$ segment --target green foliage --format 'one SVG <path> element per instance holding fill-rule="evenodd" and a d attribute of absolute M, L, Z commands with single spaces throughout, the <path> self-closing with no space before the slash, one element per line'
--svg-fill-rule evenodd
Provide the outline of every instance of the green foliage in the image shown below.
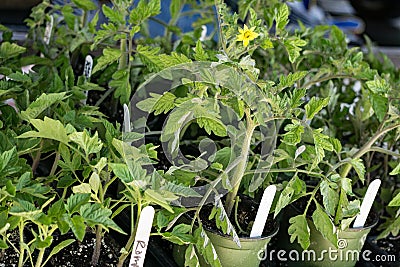
<path fill-rule="evenodd" d="M 289 221 L 291 225 L 288 229 L 288 232 L 291 237 L 290 236 L 290 241 L 293 243 L 296 238 L 303 249 L 305 250 L 309 247 L 310 243 L 310 231 L 305 215 L 297 215 L 299 216 L 292 217 Z"/>

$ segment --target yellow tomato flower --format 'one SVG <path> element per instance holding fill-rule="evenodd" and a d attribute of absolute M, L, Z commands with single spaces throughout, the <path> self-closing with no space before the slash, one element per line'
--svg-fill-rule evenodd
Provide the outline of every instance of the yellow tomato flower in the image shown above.
<path fill-rule="evenodd" d="M 259 35 L 258 33 L 254 32 L 255 27 L 253 27 L 249 29 L 245 24 L 243 29 L 239 28 L 239 33 L 241 33 L 237 35 L 237 41 L 242 41 L 244 47 L 247 47 L 250 41 L 251 41 L 258 37 Z"/>

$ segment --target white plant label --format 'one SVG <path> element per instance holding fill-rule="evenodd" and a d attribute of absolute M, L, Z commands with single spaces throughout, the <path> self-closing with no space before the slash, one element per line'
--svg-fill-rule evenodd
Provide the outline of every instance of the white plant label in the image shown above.
<path fill-rule="evenodd" d="M 83 74 L 87 80 L 89 80 L 91 76 L 93 64 L 93 58 L 89 55 L 87 55 L 85 59 L 84 70 L 83 69 Z"/>
<path fill-rule="evenodd" d="M 155 212 L 154 208 L 151 206 L 146 206 L 141 212 L 134 243 L 129 265 L 131 267 L 143 267 L 144 265 L 145 256 L 147 249 L 154 216 Z"/>
<path fill-rule="evenodd" d="M 130 116 L 130 112 L 128 107 L 125 103 L 123 106 L 124 114 L 124 122 L 123 126 L 124 128 L 124 132 L 127 133 L 131 131 L 131 125 Z"/>
<path fill-rule="evenodd" d="M 250 237 L 261 237 L 263 231 L 265 226 L 272 203 L 276 192 L 276 186 L 274 185 L 269 185 L 265 190 L 262 197 L 260 205 L 257 212 L 256 216 L 250 235 Z"/>
<path fill-rule="evenodd" d="M 49 45 L 51 37 L 53 27 L 54 23 L 54 18 L 51 14 L 50 19 L 50 20 L 51 21 L 47 22 L 45 30 L 43 39 L 47 46 L 48 45 Z"/>
<path fill-rule="evenodd" d="M 85 77 L 86 81 L 89 81 L 91 76 L 93 64 L 93 58 L 89 55 L 87 55 L 85 59 L 84 67 L 83 72 L 83 76 Z M 88 91 L 84 91 L 86 98 L 80 102 L 82 102 L 82 104 L 86 105 L 87 100 L 88 96 Z"/>
<path fill-rule="evenodd" d="M 364 226 L 372 206 L 378 191 L 381 184 L 381 180 L 379 179 L 375 179 L 375 180 L 371 182 L 367 190 L 364 198 L 361 205 L 360 209 L 360 213 L 356 218 L 353 225 L 353 228 L 363 228 Z"/>

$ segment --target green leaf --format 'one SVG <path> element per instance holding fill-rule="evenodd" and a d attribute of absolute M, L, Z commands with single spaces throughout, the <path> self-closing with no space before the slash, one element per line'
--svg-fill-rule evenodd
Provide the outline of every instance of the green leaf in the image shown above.
<path fill-rule="evenodd" d="M 350 162 L 351 166 L 352 165 L 356 172 L 360 180 L 361 180 L 363 184 L 365 180 L 365 167 L 363 163 L 362 159 L 351 159 Z"/>
<path fill-rule="evenodd" d="M 34 137 L 41 138 L 45 138 L 54 140 L 67 144 L 69 140 L 66 129 L 64 127 L 60 121 L 51 119 L 52 118 L 45 117 L 44 120 L 36 119 L 31 119 L 30 122 L 38 131 L 39 132 L 31 131 L 22 134 L 17 138 L 30 138 Z"/>
<path fill-rule="evenodd" d="M 73 10 L 72 6 L 68 5 L 64 5 L 61 10 L 62 14 L 67 25 L 69 29 L 73 30 L 75 26 L 75 22 L 77 21 L 77 17 L 76 16 L 73 12 Z"/>
<path fill-rule="evenodd" d="M 73 133 L 69 135 L 69 139 L 74 142 L 78 144 L 85 152 L 86 156 L 100 152 L 103 146 L 103 145 L 100 139 L 99 141 L 97 130 L 95 133 L 93 137 L 90 137 L 88 132 L 86 130 L 82 132 L 73 132 Z"/>
<path fill-rule="evenodd" d="M 336 248 L 337 246 L 338 240 L 336 228 L 335 227 L 328 215 L 321 209 L 320 205 L 316 204 L 318 206 L 317 207 L 312 216 L 313 221 L 317 230 L 323 235 L 325 239 L 329 240 Z"/>
<path fill-rule="evenodd" d="M 157 72 L 163 69 L 164 65 L 159 55 L 160 48 L 158 47 L 154 47 L 138 45 L 136 49 L 137 50 L 137 54 L 141 61 L 148 67 L 149 71 L 156 72 Z"/>
<path fill-rule="evenodd" d="M 389 206 L 400 206 L 400 193 L 398 193 L 390 202 L 388 205 Z"/>
<path fill-rule="evenodd" d="M 90 193 L 77 193 L 72 195 L 67 199 L 67 201 L 66 208 L 69 213 L 72 214 L 75 212 L 79 211 L 80 207 L 85 204 L 89 202 L 90 198 Z"/>
<path fill-rule="evenodd" d="M 72 230 L 74 234 L 79 241 L 83 241 L 85 235 L 86 229 L 84 218 L 78 215 L 74 215 L 71 219 L 66 213 L 63 217 L 64 219 Z"/>
<path fill-rule="evenodd" d="M 27 75 L 22 74 L 24 73 L 18 72 L 14 72 L 16 73 L 12 73 L 8 75 L 8 79 L 9 78 L 14 81 L 19 82 L 26 83 L 24 82 L 30 83 L 31 81 L 30 77 Z"/>
<path fill-rule="evenodd" d="M 339 197 L 335 190 L 330 187 L 328 182 L 325 180 L 321 182 L 320 190 L 323 197 L 323 203 L 325 208 L 331 216 L 335 215 L 336 209 L 339 202 Z"/>
<path fill-rule="evenodd" d="M 282 209 L 295 200 L 297 196 L 301 195 L 306 190 L 306 186 L 305 182 L 299 179 L 296 174 L 288 183 L 281 193 L 277 202 L 274 213 L 274 217 L 276 217 Z"/>
<path fill-rule="evenodd" d="M 290 73 L 286 75 L 281 75 L 279 79 L 280 81 L 279 85 L 278 86 L 278 90 L 280 91 L 288 87 L 290 87 L 294 85 L 294 83 L 303 78 L 307 75 L 308 72 L 306 71 L 297 71 L 299 72 L 291 73 Z"/>
<path fill-rule="evenodd" d="M 202 227 L 198 227 L 194 232 L 194 237 L 196 241 L 196 247 L 197 249 L 201 254 L 207 263 L 214 267 L 222 267 L 215 249 L 213 245 Z"/>
<path fill-rule="evenodd" d="M 391 89 L 390 83 L 389 85 L 386 81 L 386 80 L 383 79 L 378 77 L 375 77 L 375 79 L 371 81 L 367 81 L 366 84 L 367 87 L 375 94 L 384 94 L 388 93 Z"/>
<path fill-rule="evenodd" d="M 26 48 L 20 46 L 14 43 L 4 42 L 0 45 L 0 59 L 9 59 L 17 56 L 25 52 L 26 50 Z"/>
<path fill-rule="evenodd" d="M 136 7 L 132 9 L 131 13 L 130 14 L 129 23 L 136 25 L 140 25 L 143 21 L 152 16 L 154 16 L 160 13 L 161 9 L 161 5 L 160 0 L 149 0 L 151 1 L 140 0 Z"/>
<path fill-rule="evenodd" d="M 129 103 L 131 92 L 130 73 L 128 69 L 121 69 L 116 72 L 112 75 L 112 79 L 109 84 L 111 88 L 112 87 L 116 89 L 114 94 L 115 98 L 119 98 L 121 104 L 125 104 Z"/>
<path fill-rule="evenodd" d="M 187 197 L 201 197 L 201 195 L 191 188 L 186 186 L 180 185 L 174 184 L 176 183 L 167 182 L 165 185 L 160 188 L 160 189 L 165 190 L 172 193 L 176 195 Z"/>
<path fill-rule="evenodd" d="M 194 57 L 196 61 L 206 61 L 208 60 L 208 56 L 206 52 L 205 51 L 202 46 L 202 43 L 199 39 L 196 44 Z"/>
<path fill-rule="evenodd" d="M 41 113 L 56 103 L 61 102 L 64 98 L 66 93 L 62 93 L 56 93 L 44 94 L 44 93 L 40 96 L 33 102 L 32 102 L 26 110 L 21 112 L 21 118 L 28 121 L 32 119 L 36 119 Z"/>
<path fill-rule="evenodd" d="M 299 124 L 289 124 L 285 126 L 284 130 L 288 132 L 284 134 L 283 142 L 290 145 L 295 145 L 299 143 L 300 143 L 301 139 L 302 133 L 304 133 L 304 126 L 303 126 Z"/>
<path fill-rule="evenodd" d="M 313 136 L 315 147 L 316 157 L 313 164 L 317 164 L 322 161 L 325 155 L 325 150 L 329 151 L 333 151 L 333 146 L 329 141 L 329 136 L 326 135 L 321 133 L 323 129 L 317 129 L 313 130 Z"/>
<path fill-rule="evenodd" d="M 144 193 L 144 196 L 146 200 L 152 203 L 159 205 L 168 211 L 172 213 L 174 213 L 173 209 L 172 208 L 167 202 L 163 196 L 157 192 L 151 189 L 147 189 Z"/>
<path fill-rule="evenodd" d="M 176 18 L 179 13 L 181 9 L 182 1 L 180 0 L 172 0 L 170 6 L 170 10 L 171 18 Z"/>
<path fill-rule="evenodd" d="M 286 49 L 289 57 L 289 61 L 293 64 L 300 55 L 300 51 L 303 49 L 301 47 L 306 45 L 307 43 L 306 41 L 301 39 L 297 37 L 292 37 L 288 38 L 285 38 L 283 42 Z"/>
<path fill-rule="evenodd" d="M 125 20 L 122 12 L 119 12 L 119 10 L 110 8 L 106 5 L 102 5 L 102 10 L 104 14 L 109 20 L 110 21 L 117 24 L 124 24 L 125 22 Z"/>
<path fill-rule="evenodd" d="M 82 184 L 75 186 L 72 188 L 73 193 L 78 194 L 87 194 L 91 193 L 91 188 L 89 184 L 87 183 L 82 183 Z"/>
<path fill-rule="evenodd" d="M 399 216 L 388 225 L 385 228 L 379 235 L 377 238 L 377 240 L 387 237 L 390 234 L 392 234 L 392 236 L 398 236 L 398 235 L 400 231 L 400 216 Z"/>
<path fill-rule="evenodd" d="M 98 192 L 101 185 L 101 183 L 99 175 L 95 172 L 93 172 L 89 180 L 89 184 L 93 192 L 97 195 Z"/>
<path fill-rule="evenodd" d="M 378 94 L 372 93 L 369 94 L 369 95 L 372 106 L 375 113 L 379 121 L 382 122 L 388 110 L 388 107 L 389 101 L 387 97 Z"/>
<path fill-rule="evenodd" d="M 341 178 L 341 188 L 345 191 L 347 195 L 354 196 L 354 195 L 352 191 L 352 180 L 348 178 Z"/>
<path fill-rule="evenodd" d="M 315 97 L 312 97 L 311 99 L 305 106 L 306 113 L 307 119 L 311 119 L 320 111 L 329 104 L 329 97 L 324 99 L 319 99 Z"/>
<path fill-rule="evenodd" d="M 0 249 L 7 249 L 8 247 L 7 243 L 2 239 L 0 239 Z"/>
<path fill-rule="evenodd" d="M 84 219 L 85 221 L 89 223 L 89 225 L 101 225 L 107 228 L 110 228 L 120 233 L 125 234 L 125 232 L 109 217 L 112 215 L 112 211 L 109 209 L 102 207 L 100 203 L 97 203 L 93 204 L 87 203 L 80 207 L 80 213 Z"/>
<path fill-rule="evenodd" d="M 4 152 L 0 154 L 0 172 L 6 170 L 7 167 L 16 163 L 16 160 L 18 156 L 16 147 L 14 147 L 9 150 L 5 151 Z"/>
<path fill-rule="evenodd" d="M 95 10 L 98 8 L 96 4 L 90 0 L 72 0 L 73 3 L 78 7 L 86 11 Z"/>
<path fill-rule="evenodd" d="M 193 239 L 191 234 L 189 234 L 191 227 L 192 226 L 184 224 L 180 224 L 176 226 L 175 226 L 172 232 L 161 233 L 162 237 L 172 243 L 180 245 L 188 244 L 193 241 L 191 240 Z"/>
<path fill-rule="evenodd" d="M 96 65 L 94 67 L 92 72 L 93 74 L 103 69 L 109 65 L 117 61 L 121 56 L 121 51 L 117 49 L 109 48 L 105 48 L 103 51 L 103 55 L 99 57 L 99 58 Z"/>
<path fill-rule="evenodd" d="M 153 108 L 152 106 L 152 111 L 153 109 L 155 115 L 158 115 L 162 113 L 166 114 L 167 112 L 171 110 L 175 107 L 175 103 L 174 102 L 176 98 L 177 97 L 173 94 L 169 92 L 165 92 L 161 97 L 160 96 L 156 102 L 155 102 Z"/>
<path fill-rule="evenodd" d="M 388 174 L 393 175 L 395 175 L 400 174 L 400 163 Z"/>
<path fill-rule="evenodd" d="M 276 19 L 276 30 L 277 34 L 280 34 L 285 28 L 289 21 L 289 9 L 287 5 L 286 4 L 283 4 L 279 5 L 279 10 L 276 10 L 275 21 Z"/>
<path fill-rule="evenodd" d="M 73 239 L 66 239 L 68 240 L 64 240 L 55 246 L 51 251 L 48 257 L 49 258 L 59 253 L 60 251 L 68 246 L 74 242 L 76 241 Z"/>
<path fill-rule="evenodd" d="M 337 151 L 335 152 L 340 153 L 342 150 L 342 146 L 340 140 L 339 140 L 336 138 L 330 137 L 329 140 L 333 147 L 334 151 Z"/>
<path fill-rule="evenodd" d="M 192 267 L 200 267 L 199 261 L 199 257 L 198 256 L 195 248 L 193 244 L 190 244 L 187 248 L 185 252 L 185 266 Z"/>
<path fill-rule="evenodd" d="M 226 127 L 220 120 L 216 119 L 209 118 L 203 117 L 199 117 L 201 118 L 197 118 L 197 122 L 199 126 L 199 127 L 204 128 L 204 130 L 210 135 L 212 131 L 215 135 L 222 137 L 226 136 L 227 135 L 227 131 Z"/>
<path fill-rule="evenodd" d="M 289 228 L 288 227 L 288 232 L 291 237 L 290 238 L 290 242 L 293 243 L 296 238 L 303 249 L 305 250 L 309 247 L 310 243 L 310 229 L 309 229 L 305 215 L 298 215 L 289 219 L 290 224 L 291 224 Z"/>

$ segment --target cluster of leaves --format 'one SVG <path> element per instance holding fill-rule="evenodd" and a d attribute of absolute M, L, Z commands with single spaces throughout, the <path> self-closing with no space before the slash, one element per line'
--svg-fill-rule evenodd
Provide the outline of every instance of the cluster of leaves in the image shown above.
<path fill-rule="evenodd" d="M 358 213 L 365 190 L 371 180 L 371 175 L 377 168 L 376 154 L 393 156 L 380 176 L 385 177 L 398 175 L 399 167 L 397 146 L 399 129 L 398 94 L 394 89 L 398 84 L 398 72 L 393 68 L 376 68 L 377 60 L 370 55 L 365 56 L 358 48 L 349 48 L 343 33 L 336 27 L 320 26 L 313 29 L 302 27 L 294 32 L 287 30 L 289 11 L 287 4 L 271 3 L 259 10 L 254 7 L 262 1 L 239 1 L 239 14 L 234 14 L 221 2 L 218 7 L 221 54 L 212 54 L 205 43 L 199 41 L 193 47 L 194 57 L 186 56 L 193 61 L 208 60 L 214 62 L 195 74 L 197 78 L 183 80 L 181 86 L 163 94 L 150 92 L 150 97 L 137 104 L 138 109 L 158 115 L 164 113 L 169 114 L 160 140 L 167 143 L 172 154 L 178 155 L 179 142 L 184 143 L 189 136 L 194 136 L 198 143 L 206 135 L 211 136 L 218 149 L 213 157 L 201 158 L 210 164 L 206 171 L 197 171 L 197 175 L 211 180 L 215 186 L 220 182 L 235 195 L 237 190 L 255 196 L 257 191 L 272 183 L 281 184 L 281 189 L 275 209 L 275 216 L 293 202 L 306 200 L 306 207 L 299 216 L 291 218 L 289 231 L 293 242 L 296 238 L 305 250 L 309 247 L 310 237 L 309 223 L 313 223 L 326 239 L 336 246 L 338 233 L 348 228 Z M 164 54 L 158 54 L 159 50 L 145 50 L 147 54 L 142 61 L 152 72 L 161 71 L 172 65 Z M 246 47 L 237 41 L 239 18 L 260 35 Z M 264 141 L 276 146 L 268 155 L 258 152 Z M 399 220 L 395 217 L 387 222 L 395 235 Z M 227 224 L 216 215 L 216 207 L 212 213 L 219 227 L 226 228 Z M 277 137 L 275 141 L 267 140 L 265 129 Z M 232 205 L 228 194 L 226 209 L 230 214 Z M 168 173 L 181 169 L 173 166 Z M 191 63 L 186 58 L 179 63 Z M 227 115 L 227 108 L 235 114 Z M 184 59 L 178 55 L 170 54 L 176 58 Z M 308 221 L 308 214 L 313 214 Z"/>
<path fill-rule="evenodd" d="M 50 257 L 73 242 L 72 238 L 55 246 L 52 236 L 57 230 L 62 234 L 72 232 L 78 240 L 83 240 L 87 228 L 94 230 L 98 238 L 92 264 L 97 260 L 101 238 L 109 229 L 124 232 L 113 220 L 126 208 L 132 213 L 131 240 L 134 236 L 142 208 L 148 205 L 159 206 L 154 224 L 157 234 L 174 243 L 187 246 L 185 258 L 187 266 L 198 266 L 201 258 L 213 266 L 222 265 L 196 211 L 192 224 L 185 222 L 175 225 L 187 210 L 170 205 L 185 199 L 202 199 L 197 191 L 188 187 L 207 183 L 211 186 L 200 203 L 204 203 L 211 193 L 220 190 L 229 192 L 224 203 L 218 198 L 209 217 L 215 220 L 216 226 L 240 244 L 234 225 L 228 221 L 239 192 L 255 197 L 269 184 L 277 184 L 281 190 L 274 208 L 275 217 L 293 202 L 307 201 L 302 213 L 290 219 L 289 235 L 306 250 L 310 244 L 310 223 L 336 246 L 338 233 L 350 227 L 359 210 L 363 194 L 373 175 L 385 178 L 381 206 L 390 202 L 386 210 L 391 216 L 382 227 L 381 238 L 391 233 L 397 236 L 399 229 L 398 194 L 392 189 L 398 185 L 399 166 L 399 94 L 395 89 L 399 84 L 399 73 L 386 59 L 381 64 L 371 52 L 365 56 L 358 48 L 348 48 L 344 34 L 336 27 L 321 26 L 311 29 L 301 26 L 297 31 L 288 31 L 289 7 L 279 1 L 238 1 L 238 14 L 234 13 L 221 1 L 206 0 L 200 1 L 170 1 L 171 21 L 163 22 L 156 18 L 161 9 L 161 0 L 141 0 L 133 6 L 129 0 L 113 1 L 113 7 L 103 5 L 101 9 L 108 21 L 97 28 L 96 4 L 89 0 L 74 0 L 63 6 L 54 6 L 47 0 L 35 7 L 28 21 L 33 46 L 28 47 L 40 56 L 27 55 L 27 49 L 13 42 L 11 32 L 1 27 L 4 40 L 0 46 L 0 101 L 14 99 L 15 108 L 1 103 L 0 134 L 3 141 L 0 145 L 0 248 L 11 246 L 20 254 L 20 266 L 37 252 L 37 266 L 43 266 L 49 258 L 43 259 L 46 249 L 51 248 Z M 87 92 L 107 88 L 97 105 L 113 92 L 112 105 L 128 103 L 139 84 L 156 72 L 174 88 L 158 88 L 153 92 L 137 93 L 145 97 L 133 107 L 166 119 L 157 144 L 164 143 L 173 165 L 164 171 L 151 168 L 158 156 L 152 144 L 133 146 L 153 134 L 149 121 L 145 133 L 121 133 L 119 124 L 110 123 L 96 106 L 86 105 Z M 185 33 L 177 26 L 180 17 L 185 17 L 184 4 L 192 6 L 201 17 L 193 25 L 193 31 Z M 79 59 L 89 54 L 89 50 L 100 50 L 100 56 L 94 59 L 93 84 L 78 66 Z M 245 45 L 238 41 L 237 34 L 242 22 L 258 36 Z M 9 239 L 9 232 L 17 229 L 22 240 L 28 225 L 34 239 L 15 245 Z M 165 29 L 164 37 L 149 38 L 149 22 L 161 23 Z M 132 241 L 121 250 L 120 267 L 132 249 Z M 205 36 L 204 25 L 214 23 L 214 32 Z M 20 67 L 34 64 L 33 70 L 22 72 Z M 119 183 L 119 193 L 109 190 Z M 51 162 L 47 169 L 44 163 L 47 157 Z M 213 40 L 218 31 L 219 45 Z M 85 17 L 95 14 L 89 23 Z M 192 149 L 199 142 L 199 149 Z"/>

